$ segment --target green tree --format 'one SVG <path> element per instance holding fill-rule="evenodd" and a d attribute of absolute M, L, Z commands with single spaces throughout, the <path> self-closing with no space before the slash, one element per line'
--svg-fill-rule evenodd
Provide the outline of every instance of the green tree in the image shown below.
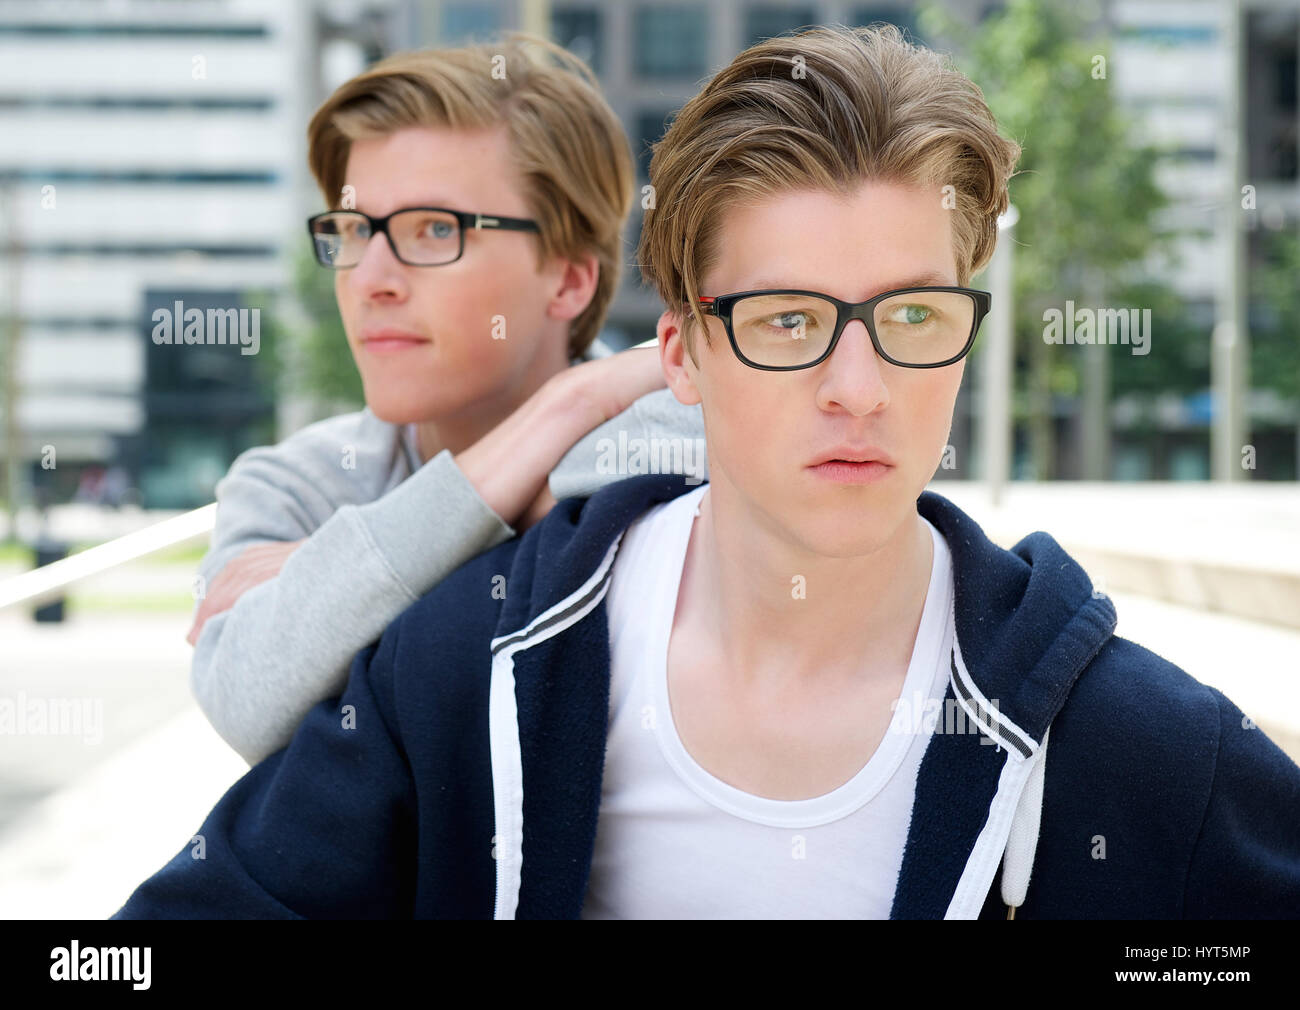
<path fill-rule="evenodd" d="M 319 266 L 310 251 L 294 244 L 291 290 L 280 295 L 266 291 L 256 294 L 252 303 L 270 306 L 269 324 L 263 327 L 262 342 L 264 353 L 258 355 L 263 379 L 284 394 L 299 396 L 311 401 L 321 413 L 360 409 L 365 403 L 362 383 L 350 350 L 335 298 L 333 272 Z"/>
<path fill-rule="evenodd" d="M 334 272 L 321 267 L 307 249 L 302 249 L 295 259 L 295 289 L 299 303 L 306 315 L 306 323 L 294 331 L 295 352 L 299 366 L 300 392 L 330 401 L 352 404 L 358 409 L 365 404 L 363 387 L 346 337 L 334 291 Z"/>
<path fill-rule="evenodd" d="M 1160 230 L 1156 218 L 1168 202 L 1153 176 L 1160 149 L 1133 140 L 1136 128 L 1117 103 L 1111 83 L 1109 45 L 1100 25 L 1090 24 L 1079 7 L 1037 0 L 1012 0 L 972 30 L 939 6 L 921 11 L 922 30 L 929 37 L 953 40 L 953 60 L 979 86 L 1004 135 L 1021 143 L 1023 154 L 1009 191 L 1020 215 L 1015 232 L 1015 271 L 1016 421 L 1028 424 L 1032 475 L 1043 480 L 1056 475 L 1051 412 L 1052 396 L 1074 396 L 1086 379 L 1080 368 L 1083 355 L 1099 348 L 1045 343 L 1044 312 L 1073 300 L 1076 308 L 1152 307 L 1153 328 L 1166 337 L 1156 344 L 1162 366 L 1183 353 L 1177 341 L 1191 336 L 1179 323 L 1177 301 L 1159 292 L 1160 284 L 1140 278 L 1139 266 L 1158 257 L 1172 258 L 1174 234 Z M 1116 300 L 1141 281 L 1149 301 L 1135 303 Z M 1095 437 L 1106 443 L 1106 411 L 1091 417 Z M 1142 358 L 1125 353 L 1111 357 L 1124 372 Z M 1156 308 L 1174 315 L 1159 319 Z"/>
<path fill-rule="evenodd" d="M 1252 388 L 1271 388 L 1284 398 L 1294 400 L 1300 397 L 1300 294 L 1300 235 L 1295 231 L 1278 231 L 1261 234 L 1259 262 L 1252 266 L 1249 277 L 1250 301 L 1251 366 Z"/>

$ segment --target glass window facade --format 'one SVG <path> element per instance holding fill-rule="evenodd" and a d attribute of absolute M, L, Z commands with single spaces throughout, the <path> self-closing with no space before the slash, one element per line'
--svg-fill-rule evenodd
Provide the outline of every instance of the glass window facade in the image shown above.
<path fill-rule="evenodd" d="M 744 45 L 749 46 L 765 39 L 789 33 L 799 28 L 811 26 L 816 23 L 816 11 L 812 5 L 750 4 L 744 10 Z"/>
<path fill-rule="evenodd" d="M 851 10 L 852 24 L 856 26 L 865 26 L 875 22 L 887 22 L 899 26 L 908 40 L 920 44 L 925 44 L 919 32 L 915 11 L 906 6 L 894 4 L 873 4 L 857 6 Z"/>
<path fill-rule="evenodd" d="M 640 6 L 634 10 L 632 44 L 634 49 L 633 65 L 638 76 L 646 78 L 697 78 L 707 74 L 708 17 L 707 8 L 699 3 L 690 5 Z"/>
<path fill-rule="evenodd" d="M 675 110 L 642 110 L 636 115 L 635 124 L 634 148 L 637 158 L 638 174 L 640 178 L 646 179 L 652 154 L 651 145 L 661 139 L 675 115 Z"/>
<path fill-rule="evenodd" d="M 496 3 L 470 2 L 448 2 L 441 5 L 440 32 L 443 41 L 448 44 L 464 43 L 483 40 L 497 33 L 502 27 L 500 11 Z"/>
<path fill-rule="evenodd" d="M 586 62 L 599 76 L 604 71 L 604 57 L 603 23 L 600 10 L 593 7 L 559 7 L 552 10 L 551 27 L 553 40 Z"/>

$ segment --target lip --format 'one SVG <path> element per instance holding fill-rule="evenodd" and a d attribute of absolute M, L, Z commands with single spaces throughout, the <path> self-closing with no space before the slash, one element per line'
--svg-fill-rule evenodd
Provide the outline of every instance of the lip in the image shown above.
<path fill-rule="evenodd" d="M 894 468 L 893 460 L 884 452 L 871 446 L 855 447 L 842 445 L 821 454 L 807 467 L 816 477 L 840 484 L 868 484 L 877 482 L 888 476 Z"/>
<path fill-rule="evenodd" d="M 895 461 L 882 450 L 870 445 L 858 446 L 842 445 L 830 449 L 820 454 L 811 461 L 809 466 L 814 467 L 832 461 L 838 461 L 858 463 L 865 462 L 876 462 L 892 467 Z"/>
<path fill-rule="evenodd" d="M 405 350 L 424 344 L 431 343 L 428 339 L 416 333 L 392 327 L 385 327 L 362 331 L 361 344 L 369 351 L 382 353 Z"/>
<path fill-rule="evenodd" d="M 833 460 L 809 467 L 810 472 L 820 478 L 841 484 L 868 484 L 877 482 L 888 476 L 894 470 L 891 465 L 876 461 L 853 462 L 838 460 Z"/>

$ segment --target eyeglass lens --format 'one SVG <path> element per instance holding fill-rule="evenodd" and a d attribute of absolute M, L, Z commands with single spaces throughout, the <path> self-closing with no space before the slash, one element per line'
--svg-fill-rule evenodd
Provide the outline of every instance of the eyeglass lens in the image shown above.
<path fill-rule="evenodd" d="M 739 299 L 732 307 L 731 326 L 740 352 L 749 360 L 760 365 L 791 366 L 813 362 L 825 352 L 834 334 L 838 311 L 833 303 L 813 296 L 785 294 L 762 294 Z M 906 364 L 933 364 L 945 361 L 960 353 L 971 335 L 977 305 L 971 296 L 958 292 L 926 291 L 903 291 L 876 304 L 873 314 L 874 329 L 883 350 L 889 357 Z"/>
<path fill-rule="evenodd" d="M 442 211 L 408 210 L 394 214 L 388 224 L 388 232 L 401 259 L 414 265 L 436 265 L 454 261 L 460 254 L 459 222 L 454 215 Z M 369 223 L 362 216 L 345 212 L 338 212 L 321 217 L 313 225 L 313 236 L 318 259 L 322 264 L 337 267 L 353 266 L 360 262 L 371 236 Z"/>

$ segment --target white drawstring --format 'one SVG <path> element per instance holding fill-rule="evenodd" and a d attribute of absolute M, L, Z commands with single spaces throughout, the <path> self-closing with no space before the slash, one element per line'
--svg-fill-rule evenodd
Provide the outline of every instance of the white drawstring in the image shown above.
<path fill-rule="evenodd" d="M 1039 836 L 1048 735 L 1049 731 L 1045 731 L 1026 784 L 1017 805 L 1004 855 L 1001 882 L 1001 896 L 1008 909 L 1007 919 L 1014 919 L 1014 910 L 1022 904 L 1026 895 Z"/>

